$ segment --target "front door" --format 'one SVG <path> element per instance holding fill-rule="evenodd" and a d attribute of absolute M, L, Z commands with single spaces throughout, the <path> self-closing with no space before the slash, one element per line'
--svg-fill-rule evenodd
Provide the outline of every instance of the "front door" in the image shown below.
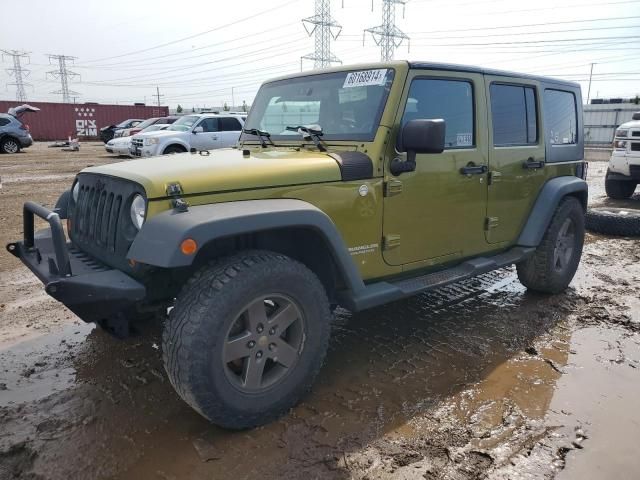
<path fill-rule="evenodd" d="M 199 123 L 195 125 L 191 139 L 190 146 L 199 150 L 209 150 L 219 148 L 218 118 L 212 117 L 202 119 Z M 203 131 L 195 132 L 201 126 Z"/>
<path fill-rule="evenodd" d="M 541 133 L 539 83 L 533 80 L 514 81 L 512 77 L 485 76 L 486 92 L 488 99 L 490 126 L 489 145 L 489 181 L 486 236 L 489 243 L 494 244 L 504 242 L 511 243 L 516 240 L 544 182 L 545 149 Z"/>
<path fill-rule="evenodd" d="M 386 160 L 383 237 L 384 259 L 390 265 L 407 265 L 407 269 L 433 265 L 484 252 L 487 248 L 484 232 L 486 210 L 488 154 L 487 150 L 485 89 L 483 75 L 474 73 L 418 70 L 410 73 L 403 97 L 402 107 L 396 118 L 396 134 L 407 121 L 414 119 L 444 119 L 446 124 L 445 152 L 438 154 L 417 154 L 416 170 L 395 177 L 389 171 L 389 163 L 395 156 L 406 160 L 406 154 L 397 152 L 392 140 Z"/>

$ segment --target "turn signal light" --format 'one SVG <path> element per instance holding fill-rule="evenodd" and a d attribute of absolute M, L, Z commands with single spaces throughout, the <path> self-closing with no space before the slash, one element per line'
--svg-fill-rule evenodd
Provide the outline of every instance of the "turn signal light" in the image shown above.
<path fill-rule="evenodd" d="M 197 249 L 197 244 L 194 239 L 189 238 L 187 239 L 186 239 L 181 243 L 180 248 L 181 252 L 185 255 L 191 255 L 195 253 Z"/>

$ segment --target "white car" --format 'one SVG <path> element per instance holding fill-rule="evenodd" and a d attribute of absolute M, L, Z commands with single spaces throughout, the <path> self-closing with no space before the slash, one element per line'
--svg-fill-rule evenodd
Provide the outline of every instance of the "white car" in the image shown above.
<path fill-rule="evenodd" d="M 615 136 L 612 154 L 609 161 L 608 169 L 605 180 L 605 189 L 608 197 L 616 199 L 625 199 L 630 197 L 634 192 L 640 180 L 640 112 L 633 114 L 633 120 L 619 126 L 615 133 Z"/>
<path fill-rule="evenodd" d="M 132 157 L 149 157 L 166 154 L 188 152 L 192 149 L 201 150 L 209 150 L 230 147 L 236 144 L 244 124 L 244 117 L 236 115 L 222 114 L 193 114 L 183 116 L 165 130 L 160 132 L 142 132 L 132 137 L 130 153 Z"/>
<path fill-rule="evenodd" d="M 123 137 L 115 137 L 105 144 L 105 150 L 109 153 L 115 154 L 119 156 L 130 156 L 130 152 L 131 142 L 132 137 L 127 136 Z M 159 131 L 168 128 L 171 124 L 155 124 L 147 126 L 141 133 L 146 132 Z"/>

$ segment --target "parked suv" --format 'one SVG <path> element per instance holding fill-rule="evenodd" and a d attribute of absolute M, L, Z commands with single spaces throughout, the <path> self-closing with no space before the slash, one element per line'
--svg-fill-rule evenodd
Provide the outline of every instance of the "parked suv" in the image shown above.
<path fill-rule="evenodd" d="M 122 129 L 132 128 L 145 120 L 139 119 L 127 119 L 115 125 L 110 125 L 100 128 L 100 138 L 105 144 L 109 141 L 115 136 L 115 132 Z"/>
<path fill-rule="evenodd" d="M 14 153 L 18 153 L 22 148 L 26 148 L 32 145 L 33 140 L 28 127 L 22 122 L 21 117 L 27 112 L 36 112 L 40 110 L 39 108 L 30 106 L 25 104 L 14 108 L 10 108 L 7 114 L 0 114 L 0 152 L 9 154 Z"/>
<path fill-rule="evenodd" d="M 640 180 L 640 112 L 634 113 L 632 121 L 623 124 L 616 130 L 612 154 L 610 158 L 607 172 L 605 180 L 605 189 L 608 196 L 615 199 L 625 199 L 630 197 L 634 192 Z"/>
<path fill-rule="evenodd" d="M 124 335 L 128 325 L 155 309 L 170 314 L 163 326 L 163 358 L 169 379 L 181 397 L 208 420 L 228 428 L 247 428 L 271 421 L 292 407 L 311 386 L 327 351 L 332 309 L 338 304 L 355 312 L 394 301 L 515 263 L 519 280 L 532 291 L 558 293 L 571 282 L 582 255 L 586 194 L 580 85 L 554 79 L 462 66 L 396 61 L 307 72 L 266 82 L 257 93 L 237 147 L 200 154 L 189 153 L 147 161 L 140 160 L 88 168 L 80 172 L 53 212 L 32 202 L 25 203 L 25 239 L 7 245 L 44 283 L 46 291 L 82 318 Z M 181 122 L 188 138 L 199 122 L 220 117 L 194 116 Z M 33 235 L 33 215 L 46 219 L 52 228 Z M 67 243 L 60 220 L 66 217 L 70 239 Z"/>
<path fill-rule="evenodd" d="M 241 132 L 244 119 L 234 115 L 212 114 L 195 114 L 181 117 L 164 131 L 137 134 L 132 138 L 131 149 L 131 156 L 142 157 L 149 157 L 159 155 L 187 152 L 194 148 L 198 150 L 210 150 L 229 147 L 237 142 Z"/>

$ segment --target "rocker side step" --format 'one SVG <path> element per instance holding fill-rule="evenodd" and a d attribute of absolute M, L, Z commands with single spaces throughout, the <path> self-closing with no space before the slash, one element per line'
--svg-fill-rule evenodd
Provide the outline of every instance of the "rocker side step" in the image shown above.
<path fill-rule="evenodd" d="M 403 294 L 407 296 L 440 287 L 506 266 L 516 263 L 523 260 L 534 252 L 536 248 L 528 247 L 515 247 L 505 252 L 491 257 L 480 257 L 469 260 L 455 267 L 413 278 L 389 283 L 400 290 Z"/>

